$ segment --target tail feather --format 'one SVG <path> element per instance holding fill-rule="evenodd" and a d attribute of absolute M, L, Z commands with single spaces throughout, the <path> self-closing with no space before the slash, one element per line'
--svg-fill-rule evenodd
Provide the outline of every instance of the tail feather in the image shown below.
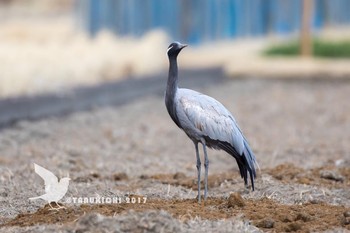
<path fill-rule="evenodd" d="M 256 160 L 255 156 L 250 147 L 247 141 L 245 140 L 244 139 L 245 153 L 244 151 L 245 156 L 244 157 L 246 158 L 247 162 L 253 173 L 255 179 L 256 175 L 256 168 L 259 168 L 259 166 Z"/>
<path fill-rule="evenodd" d="M 239 154 L 237 151 L 230 143 L 217 140 L 214 140 L 208 137 L 205 137 L 206 142 L 209 147 L 217 149 L 221 149 L 225 151 L 229 154 L 236 159 L 240 172 L 241 177 L 244 179 L 244 182 L 247 187 L 248 183 L 248 172 L 251 182 L 253 192 L 254 190 L 254 180 L 256 177 L 256 168 L 259 168 L 253 152 L 252 151 L 246 139 L 244 137 L 244 149 L 242 154 Z"/>
<path fill-rule="evenodd" d="M 254 180 L 256 177 L 256 167 L 258 167 L 255 157 L 246 140 L 244 142 L 244 147 L 245 147 L 242 155 L 241 155 L 237 152 L 233 146 L 228 143 L 224 142 L 221 142 L 218 144 L 219 148 L 225 151 L 235 158 L 237 162 L 240 172 L 241 177 L 245 180 L 244 181 L 245 185 L 248 185 L 248 173 L 249 171 L 250 181 L 251 179 L 252 190 L 254 191 L 255 187 L 254 184 Z"/>
<path fill-rule="evenodd" d="M 37 196 L 39 197 L 32 197 L 28 199 L 30 200 L 35 200 L 41 198 L 41 196 Z"/>
<path fill-rule="evenodd" d="M 252 187 L 253 192 L 254 190 L 254 180 L 256 177 L 256 168 L 260 168 L 259 167 L 254 154 L 245 138 L 244 140 L 244 145 L 245 149 L 242 157 L 244 158 L 246 163 L 248 166 L 248 170 L 250 175 Z"/>
<path fill-rule="evenodd" d="M 244 165 L 236 159 L 240 172 L 241 176 L 242 179 L 243 177 L 245 185 L 248 185 L 247 176 L 248 176 L 247 171 L 244 167 Z"/>

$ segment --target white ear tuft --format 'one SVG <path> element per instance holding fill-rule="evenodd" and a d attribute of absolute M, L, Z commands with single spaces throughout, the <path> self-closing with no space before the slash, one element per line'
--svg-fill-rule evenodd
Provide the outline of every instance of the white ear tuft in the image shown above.
<path fill-rule="evenodd" d="M 167 54 L 169 50 L 173 48 L 173 46 L 169 47 L 167 50 Z"/>

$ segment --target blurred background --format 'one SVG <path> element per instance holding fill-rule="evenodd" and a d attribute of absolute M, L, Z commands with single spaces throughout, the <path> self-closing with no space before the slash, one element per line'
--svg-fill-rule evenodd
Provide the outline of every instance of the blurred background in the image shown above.
<path fill-rule="evenodd" d="M 124 197 L 130 194 L 163 200 L 179 215 L 179 220 L 143 220 L 160 214 L 135 215 L 139 210 L 122 213 L 123 219 L 145 231 L 145 226 L 164 230 L 168 221 L 176 225 L 200 226 L 195 232 L 205 232 L 201 228 L 211 227 L 208 232 L 231 232 L 236 220 L 245 217 L 244 223 L 253 226 L 255 220 L 266 231 L 275 224 L 274 231 L 313 231 L 350 229 L 349 211 L 342 210 L 350 205 L 350 0 L 0 0 L 0 231 L 4 232 L 2 223 L 14 218 L 19 226 L 26 226 L 22 217 L 28 215 L 34 228 L 12 228 L 12 232 L 44 232 L 54 228 L 56 232 L 69 232 L 112 224 L 111 219 L 106 222 L 99 215 L 90 219 L 76 215 L 86 209 L 64 211 L 59 215 L 46 214 L 46 210 L 40 209 L 36 219 L 29 214 L 44 206 L 44 202 L 30 202 L 27 198 L 41 195 L 44 186 L 39 176 L 34 173 L 33 163 L 39 164 L 60 177 L 66 177 L 67 172 L 72 179 L 67 197 Z M 234 116 L 251 145 L 261 168 L 258 172 L 255 192 L 249 192 L 244 187 L 234 159 L 222 151 L 210 150 L 209 193 L 210 197 L 227 198 L 233 191 L 249 200 L 244 208 L 223 204 L 215 206 L 207 206 L 209 210 L 191 211 L 196 207 L 186 208 L 187 202 L 167 202 L 171 200 L 196 198 L 196 182 L 195 151 L 192 142 L 173 124 L 164 104 L 164 94 L 168 73 L 167 47 L 174 41 L 190 44 L 179 55 L 179 86 L 193 89 L 209 95 L 220 101 Z M 283 204 L 294 205 L 291 213 L 288 206 L 278 207 L 270 216 L 270 199 Z M 219 218 L 234 211 L 247 210 L 234 217 L 234 222 Z M 61 226 L 68 213 L 73 214 L 74 223 Z M 125 229 L 122 223 L 106 229 Z M 114 209 L 106 209 L 106 213 L 117 215 Z M 159 205 L 142 205 L 153 210 Z M 209 217 L 203 218 L 196 213 L 203 213 Z M 46 227 L 45 216 L 48 224 L 60 223 Z"/>
<path fill-rule="evenodd" d="M 175 40 L 190 44 L 189 48 L 182 54 L 180 63 L 182 68 L 193 69 L 212 67 L 221 67 L 229 77 L 243 76 L 288 77 L 321 75 L 345 77 L 350 73 L 349 65 L 347 60 L 350 56 L 350 2 L 346 0 L 226 0 L 219 1 L 211 0 L 60 0 L 53 1 L 38 0 L 0 0 L 0 98 L 43 93 L 64 92 L 76 86 L 83 86 L 133 77 L 140 78 L 162 72 L 166 76 L 167 62 L 165 52 L 169 43 Z"/>

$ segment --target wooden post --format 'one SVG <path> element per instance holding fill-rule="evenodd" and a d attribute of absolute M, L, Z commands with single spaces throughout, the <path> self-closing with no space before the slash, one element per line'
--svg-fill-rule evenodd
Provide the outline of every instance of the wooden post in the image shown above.
<path fill-rule="evenodd" d="M 305 57 L 309 57 L 311 56 L 313 51 L 312 40 L 312 32 L 311 34 L 312 26 L 312 18 L 313 4 L 313 0 L 303 0 L 302 11 L 302 21 L 301 30 L 300 47 L 300 51 L 302 56 Z"/>

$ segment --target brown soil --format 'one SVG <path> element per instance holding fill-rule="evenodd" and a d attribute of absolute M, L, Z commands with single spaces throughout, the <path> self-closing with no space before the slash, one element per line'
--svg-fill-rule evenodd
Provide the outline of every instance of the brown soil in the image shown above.
<path fill-rule="evenodd" d="M 339 168 L 333 165 L 329 165 L 306 170 L 289 163 L 282 164 L 270 169 L 263 169 L 261 173 L 270 175 L 276 179 L 285 183 L 295 183 L 326 187 L 329 188 L 339 188 L 350 187 L 350 167 L 341 167 Z M 188 177 L 182 173 L 177 173 L 175 174 L 157 174 L 150 176 L 143 175 L 139 178 L 144 179 L 153 179 L 165 184 L 178 185 L 197 190 L 197 182 L 195 177 Z M 218 187 L 225 182 L 234 182 L 235 179 L 240 178 L 238 171 L 233 171 L 231 172 L 226 172 L 217 174 L 209 175 L 208 182 L 208 187 L 211 188 Z M 204 188 L 204 183 L 202 179 L 201 184 L 202 188 Z M 334 164 L 334 162 L 330 162 L 330 164 Z"/>
<path fill-rule="evenodd" d="M 199 205 L 195 199 L 176 199 L 164 200 L 156 198 L 148 199 L 146 203 L 136 204 L 127 203 L 113 204 L 88 205 L 84 204 L 74 207 L 69 207 L 65 209 L 53 210 L 47 205 L 33 213 L 22 213 L 15 218 L 0 226 L 18 226 L 22 227 L 40 224 L 62 224 L 76 221 L 87 213 L 98 213 L 108 216 L 114 216 L 132 209 L 139 213 L 149 210 L 165 210 L 181 221 L 187 221 L 198 217 L 202 219 L 219 220 L 232 218 L 240 216 L 262 230 L 267 230 L 290 232 L 296 231 L 300 232 L 323 231 L 338 227 L 342 227 L 350 230 L 350 208 L 342 206 L 316 202 L 292 205 L 284 205 L 266 197 L 258 199 L 245 199 L 237 192 L 232 194 L 227 198 L 210 198 Z M 306 170 L 287 163 L 271 169 L 265 169 L 260 172 L 265 173 L 286 184 L 296 183 L 335 188 L 349 188 L 350 168 L 344 167 L 338 168 L 331 165 Z M 139 184 L 147 180 L 189 188 L 196 190 L 197 186 L 194 177 L 187 176 L 183 173 L 168 174 L 142 175 L 132 182 L 134 185 L 128 186 L 129 190 L 138 188 Z M 232 182 L 239 177 L 237 171 L 209 175 L 209 188 L 219 187 L 223 183 L 228 181 Z M 117 181 L 130 179 L 125 173 L 118 173 L 108 178 Z M 92 173 L 84 177 L 79 177 L 82 181 L 102 178 L 99 174 Z"/>
<path fill-rule="evenodd" d="M 238 216 L 249 221 L 255 226 L 264 231 L 272 230 L 278 232 L 301 232 L 322 231 L 340 227 L 350 230 L 350 208 L 340 205 L 333 205 L 322 202 L 310 202 L 292 205 L 285 205 L 266 197 L 256 199 L 244 198 L 237 192 L 227 197 L 213 197 L 200 204 L 194 199 L 162 199 L 156 198 L 148 199 L 146 203 L 136 204 L 127 203 L 91 205 L 83 204 L 63 209 L 53 210 L 47 205 L 33 213 L 22 213 L 0 226 L 1 227 L 17 226 L 22 227 L 37 225 L 74 223 L 88 213 L 97 213 L 107 216 L 115 216 L 132 209 L 137 212 L 143 212 L 149 210 L 164 210 L 168 212 L 174 217 L 183 222 L 197 218 L 213 220 L 231 219 Z M 346 190 L 350 187 L 350 168 L 346 167 L 337 168 L 333 164 L 307 170 L 287 163 L 268 169 L 263 169 L 260 173 L 269 175 L 287 185 L 292 183 L 312 185 L 320 187 L 337 188 L 342 188 Z M 128 185 L 119 185 L 119 189 L 134 190 L 141 187 L 142 182 L 157 182 L 196 190 L 197 186 L 195 177 L 188 176 L 183 173 L 168 174 L 142 175 L 137 178 L 131 179 L 124 173 L 116 173 L 108 177 L 93 172 L 83 177 L 76 178 L 75 182 L 84 182 L 95 181 L 99 179 L 109 179 L 115 181 L 128 181 Z M 241 180 L 236 170 L 210 175 L 208 182 L 209 189 L 219 187 L 226 182 L 234 183 Z M 143 196 L 132 196 L 136 198 Z"/>
<path fill-rule="evenodd" d="M 277 232 L 296 231 L 300 232 L 341 231 L 350 230 L 350 162 L 349 158 L 350 144 L 350 112 L 348 101 L 350 86 L 349 81 L 318 81 L 237 80 L 221 85 L 214 85 L 203 92 L 217 98 L 234 114 L 252 146 L 260 165 L 254 193 L 245 188 L 234 159 L 221 151 L 210 150 L 209 189 L 209 200 L 199 205 L 195 199 L 197 192 L 194 144 L 172 123 L 164 106 L 164 100 L 157 97 L 149 97 L 118 108 L 100 108 L 86 112 L 78 112 L 72 115 L 40 120 L 35 122 L 22 122 L 0 132 L 0 206 L 0 231 L 15 232 L 74 232 L 78 230 L 93 232 L 102 231 L 143 232 L 147 229 L 152 232 L 234 232 L 256 232 L 255 226 L 262 231 Z M 43 181 L 33 170 L 33 162 L 49 169 L 60 178 L 68 176 L 72 179 L 65 199 L 61 200 L 67 209 L 50 210 L 43 200 L 31 201 L 27 199 L 43 194 L 44 188 Z M 89 205 L 68 203 L 67 199 L 73 197 L 124 197 L 135 194 L 147 197 L 146 204 L 119 204 Z M 91 221 L 91 214 L 98 220 Z M 168 231 L 162 230 L 169 226 Z"/>
<path fill-rule="evenodd" d="M 128 203 L 95 205 L 82 205 L 78 207 L 55 210 L 51 210 L 48 205 L 34 213 L 27 213 L 16 216 L 18 217 L 1 226 L 31 226 L 37 224 L 46 224 L 67 223 L 76 221 L 82 216 L 87 213 L 96 212 L 104 215 L 111 216 L 124 212 L 130 209 L 140 212 L 148 210 L 166 210 L 181 221 L 186 221 L 198 217 L 211 220 L 226 219 L 240 215 L 249 220 L 256 226 L 264 230 L 272 229 L 277 232 L 286 231 L 286 232 L 297 231 L 307 232 L 312 231 L 321 231 L 329 229 L 331 227 L 343 227 L 350 230 L 349 217 L 345 217 L 349 214 L 350 209 L 342 206 L 334 206 L 323 203 L 298 205 L 283 205 L 266 198 L 258 200 L 245 200 L 237 193 L 233 193 L 228 199 L 224 198 L 211 198 L 199 205 L 196 200 L 192 199 L 180 200 L 163 200 L 157 199 L 149 200 L 144 204 L 137 205 Z"/>
<path fill-rule="evenodd" d="M 197 180 L 193 177 L 187 177 L 185 174 L 181 173 L 176 173 L 174 174 L 157 174 L 150 176 L 142 176 L 139 178 L 146 179 L 153 179 L 158 181 L 164 184 L 179 185 L 187 188 L 191 188 L 195 190 L 197 189 Z M 212 188 L 220 186 L 223 182 L 228 181 L 232 181 L 237 178 L 239 178 L 239 176 L 238 171 L 234 171 L 232 172 L 228 172 L 210 175 L 209 174 L 208 181 L 208 188 Z M 202 179 L 201 183 L 201 187 L 203 190 L 204 186 L 204 182 Z"/>
<path fill-rule="evenodd" d="M 266 170 L 266 172 L 275 178 L 283 182 L 287 183 L 294 182 L 303 184 L 328 187 L 329 188 L 333 188 L 350 187 L 350 167 L 342 167 L 338 168 L 333 165 L 324 166 L 307 170 L 297 167 L 292 164 L 286 163 L 288 164 L 283 164 L 271 169 Z"/>

